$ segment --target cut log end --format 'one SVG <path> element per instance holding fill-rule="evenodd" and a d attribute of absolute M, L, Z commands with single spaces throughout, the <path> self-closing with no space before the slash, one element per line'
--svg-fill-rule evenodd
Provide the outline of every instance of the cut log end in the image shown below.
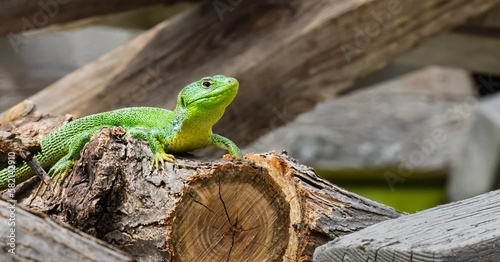
<path fill-rule="evenodd" d="M 289 205 L 281 191 L 274 181 L 268 175 L 252 168 L 243 168 L 225 164 L 220 171 L 192 179 L 182 197 L 171 214 L 172 221 L 168 241 L 173 261 L 278 261 L 282 258 L 288 243 L 289 235 Z"/>

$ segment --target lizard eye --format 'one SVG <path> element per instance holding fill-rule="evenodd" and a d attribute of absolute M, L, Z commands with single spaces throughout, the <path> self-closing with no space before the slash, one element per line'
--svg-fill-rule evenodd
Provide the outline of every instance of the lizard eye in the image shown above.
<path fill-rule="evenodd" d="M 185 102 L 183 97 L 181 97 L 181 104 L 184 108 L 185 106 Z"/>
<path fill-rule="evenodd" d="M 211 85 L 211 83 L 207 81 L 203 82 L 202 84 L 205 88 L 209 88 Z"/>

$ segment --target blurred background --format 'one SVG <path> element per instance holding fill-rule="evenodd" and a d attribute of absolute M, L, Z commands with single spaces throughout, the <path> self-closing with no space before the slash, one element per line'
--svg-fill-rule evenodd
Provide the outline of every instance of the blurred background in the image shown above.
<path fill-rule="evenodd" d="M 392 206 L 401 211 L 415 212 L 454 200 L 464 199 L 500 187 L 500 97 L 497 93 L 500 88 L 500 7 L 488 0 L 476 13 L 455 13 L 463 18 L 426 35 L 424 26 L 432 26 L 432 21 L 445 24 L 438 15 L 431 21 L 422 21 L 422 28 L 408 30 L 417 34 L 408 46 L 392 53 L 378 46 L 361 51 L 375 54 L 356 65 L 349 61 L 345 64 L 357 69 L 381 56 L 388 56 L 383 61 L 355 75 L 343 66 L 328 68 L 328 78 L 315 75 L 316 65 L 295 51 L 295 38 L 282 45 L 259 36 L 274 33 L 265 29 L 269 23 L 280 32 L 305 30 L 301 37 L 310 37 L 315 40 L 300 42 L 304 49 L 315 50 L 322 43 L 314 34 L 320 29 L 305 27 L 287 28 L 277 12 L 261 17 L 266 9 L 245 8 L 243 3 L 216 1 L 203 3 L 178 1 L 161 4 L 154 0 L 133 5 L 126 1 L 111 1 L 117 6 L 92 7 L 93 1 L 78 9 L 78 15 L 70 13 L 61 1 L 35 1 L 34 11 L 23 14 L 13 0 L 0 3 L 0 18 L 3 22 L 0 41 L 0 113 L 22 101 L 33 98 L 38 106 L 41 95 L 34 95 L 45 89 L 45 97 L 51 96 L 50 104 L 65 104 L 55 111 L 42 104 L 39 109 L 45 113 L 85 115 L 92 113 L 87 107 L 102 111 L 124 106 L 150 106 L 141 100 L 127 103 L 113 100 L 121 90 L 115 88 L 135 73 L 119 68 L 142 62 L 141 72 L 153 69 L 152 77 L 161 75 L 158 88 L 172 84 L 180 87 L 215 71 L 239 78 L 243 94 L 238 97 L 244 113 L 232 115 L 230 107 L 222 120 L 236 122 L 265 114 L 265 124 L 250 121 L 243 127 L 226 131 L 226 136 L 232 139 L 236 132 L 252 129 L 253 136 L 246 135 L 241 139 L 245 152 L 285 151 L 303 164 L 313 167 L 319 175 L 342 187 L 373 200 Z M 140 36 L 144 39 L 180 39 L 186 43 L 197 42 L 214 51 L 211 62 L 200 54 L 199 63 L 208 64 L 217 59 L 219 53 L 238 59 L 245 54 L 232 46 L 244 46 L 237 41 L 249 43 L 244 48 L 261 47 L 262 58 L 247 55 L 239 66 L 260 63 L 270 76 L 254 69 L 260 86 L 269 83 L 269 87 L 257 90 L 253 98 L 271 106 L 265 108 L 246 100 L 245 94 L 252 84 L 250 73 L 229 69 L 233 64 L 221 58 L 209 71 L 197 70 L 192 73 L 165 71 L 158 59 L 169 59 L 176 54 L 163 54 L 160 58 L 155 56 L 154 45 L 143 45 L 132 63 L 128 59 L 112 65 L 113 57 L 127 57 L 118 53 L 126 45 L 140 45 L 134 39 Z M 385 32 L 381 22 L 378 34 L 358 34 L 360 28 L 371 20 L 376 21 L 384 14 L 375 3 L 360 11 L 353 6 L 338 12 L 359 11 L 359 24 L 343 22 L 344 36 L 336 31 L 344 18 L 332 17 L 318 22 L 320 27 L 328 21 L 338 22 L 330 31 L 331 41 L 337 41 L 337 37 L 351 37 L 355 43 L 367 35 L 373 43 L 384 37 L 393 35 L 404 22 L 397 22 L 396 15 L 412 15 L 403 8 L 390 19 L 385 15 Z M 90 67 L 105 66 L 107 60 L 111 61 L 111 71 L 102 70 L 103 77 L 114 70 L 121 70 L 112 80 L 110 92 L 99 91 L 76 107 L 67 94 L 84 82 L 98 81 L 99 73 L 84 75 Z M 207 45 L 203 38 L 187 37 L 182 34 L 200 34 L 187 27 L 171 36 L 167 30 L 172 23 L 179 28 L 184 18 L 197 17 L 202 13 L 215 17 L 210 28 L 238 25 L 230 31 L 216 31 Z M 300 89 L 320 90 L 347 75 L 341 88 L 333 88 L 319 95 L 305 92 L 299 96 L 308 104 L 300 110 L 286 99 Z M 190 63 L 195 64 L 200 52 L 194 44 L 189 52 L 185 52 L 171 64 L 189 68 Z M 274 56 L 264 48 L 272 45 L 289 52 L 278 56 L 283 64 L 276 62 L 263 63 Z M 330 50 L 343 55 L 348 60 L 357 58 L 360 47 L 353 54 L 338 40 L 339 48 Z M 293 80 L 290 76 L 280 76 L 285 67 L 294 67 L 286 72 L 310 72 L 300 76 L 304 81 Z M 266 90 L 279 90 L 282 104 L 273 96 L 267 97 Z M 389 48 L 393 42 L 400 45 L 399 40 L 380 41 Z M 171 101 L 154 105 L 173 109 Z M 301 20 L 290 14 L 284 14 L 290 19 Z M 252 34 L 240 33 L 254 30 Z M 147 89 L 151 94 L 156 89 Z"/>

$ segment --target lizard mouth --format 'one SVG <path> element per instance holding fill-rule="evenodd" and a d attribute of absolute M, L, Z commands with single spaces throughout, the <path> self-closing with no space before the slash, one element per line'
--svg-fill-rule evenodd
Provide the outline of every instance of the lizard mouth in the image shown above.
<path fill-rule="evenodd" d="M 207 101 L 212 100 L 215 98 L 219 97 L 224 94 L 223 91 L 222 93 L 218 93 L 210 96 L 199 98 L 192 101 L 188 102 L 187 106 L 191 105 L 192 104 L 198 104 L 203 103 Z"/>
<path fill-rule="evenodd" d="M 230 103 L 234 98 L 236 94 L 238 87 L 238 83 L 235 79 L 234 81 L 229 82 L 230 86 L 229 88 L 225 88 L 212 93 L 209 95 L 202 97 L 196 99 L 191 101 L 185 101 L 187 107 L 188 105 L 195 104 L 206 103 L 207 101 L 214 100 L 220 100 L 215 104 L 224 104 L 224 101 L 228 101 Z M 230 93 L 235 93 L 231 97 Z"/>

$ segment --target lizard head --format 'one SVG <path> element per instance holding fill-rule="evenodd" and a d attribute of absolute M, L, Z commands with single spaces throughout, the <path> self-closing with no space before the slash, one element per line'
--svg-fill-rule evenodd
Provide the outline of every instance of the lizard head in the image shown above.
<path fill-rule="evenodd" d="M 239 85 L 238 81 L 233 78 L 221 75 L 217 75 L 212 77 L 205 77 L 198 81 L 192 83 L 184 88 L 179 94 L 177 101 L 177 106 L 183 107 L 189 110 L 193 109 L 216 110 L 224 110 L 232 101 L 236 95 Z"/>

